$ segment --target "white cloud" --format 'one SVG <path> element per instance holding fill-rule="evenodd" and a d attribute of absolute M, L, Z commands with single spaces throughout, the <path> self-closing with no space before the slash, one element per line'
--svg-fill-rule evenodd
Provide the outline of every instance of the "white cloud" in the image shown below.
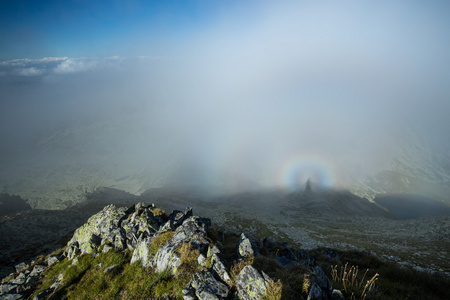
<path fill-rule="evenodd" d="M 58 74 L 68 74 L 82 72 L 93 69 L 98 65 L 97 61 L 83 61 L 72 59 L 67 59 L 62 62 L 55 67 L 53 71 Z"/>
<path fill-rule="evenodd" d="M 22 76 L 38 76 L 44 74 L 44 70 L 33 67 L 29 67 L 31 68 L 26 68 L 18 69 L 16 73 Z"/>
<path fill-rule="evenodd" d="M 34 61 L 46 62 L 48 62 L 63 61 L 69 59 L 68 57 L 47 57 L 40 59 Z"/>
<path fill-rule="evenodd" d="M 117 56 L 106 57 L 103 59 L 108 60 L 119 60 L 120 58 L 120 56 L 116 55 Z"/>

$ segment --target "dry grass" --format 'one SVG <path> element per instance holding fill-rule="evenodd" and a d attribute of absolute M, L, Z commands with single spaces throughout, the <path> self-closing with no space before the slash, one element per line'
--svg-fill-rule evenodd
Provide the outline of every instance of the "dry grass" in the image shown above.
<path fill-rule="evenodd" d="M 153 239 L 150 248 L 150 254 L 154 255 L 158 251 L 161 246 L 165 244 L 172 238 L 175 233 L 176 232 L 170 231 L 168 231 L 159 235 Z"/>
<path fill-rule="evenodd" d="M 283 285 L 280 280 L 276 281 L 271 280 L 266 288 L 266 292 L 262 297 L 261 299 L 264 300 L 281 300 L 282 294 Z"/>
<path fill-rule="evenodd" d="M 365 283 L 364 281 L 369 270 L 367 269 L 361 279 L 358 278 L 358 272 L 359 274 L 358 266 L 350 266 L 348 269 L 348 263 L 346 263 L 344 267 L 340 266 L 340 272 L 338 269 L 338 265 L 333 266 L 331 271 L 332 281 L 335 283 L 342 284 L 344 290 L 346 294 L 351 293 L 351 298 L 355 298 L 357 295 L 361 299 L 365 299 L 370 291 L 375 288 L 375 281 L 377 281 L 379 274 L 376 273 L 373 277 L 369 279 Z"/>
<path fill-rule="evenodd" d="M 150 210 L 153 214 L 155 216 L 163 216 L 165 215 L 165 211 L 161 208 L 160 208 L 154 207 L 156 208 L 151 208 Z"/>
<path fill-rule="evenodd" d="M 249 257 L 245 260 L 238 261 L 233 264 L 230 270 L 230 274 L 233 287 L 235 284 L 236 278 L 243 268 L 248 265 L 252 265 L 254 261 L 254 257 L 252 256 L 250 257 Z"/>
<path fill-rule="evenodd" d="M 191 244 L 187 243 L 182 243 L 180 247 L 176 251 L 179 255 L 180 259 L 182 263 L 180 267 L 181 271 L 188 274 L 189 276 L 193 274 L 197 271 L 199 270 L 198 259 L 197 261 L 199 254 L 200 256 L 200 252 L 199 250 L 194 248 Z"/>
<path fill-rule="evenodd" d="M 310 286 L 311 288 L 310 274 L 304 274 L 304 277 L 302 287 L 302 293 L 306 294 L 307 295 L 309 294 Z"/>

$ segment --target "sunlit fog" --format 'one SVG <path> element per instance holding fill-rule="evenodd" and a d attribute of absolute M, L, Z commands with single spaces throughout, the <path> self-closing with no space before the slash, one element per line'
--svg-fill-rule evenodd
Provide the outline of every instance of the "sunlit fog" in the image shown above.
<path fill-rule="evenodd" d="M 60 180 L 76 189 L 110 186 L 138 194 L 149 188 L 168 186 L 193 186 L 223 192 L 232 192 L 258 188 L 299 189 L 309 178 L 316 186 L 350 188 L 365 178 L 386 170 L 393 170 L 448 187 L 450 179 L 449 165 L 450 62 L 449 5 L 444 1 L 285 1 L 281 2 L 257 1 L 221 3 L 201 1 L 164 6 L 136 1 L 127 5 L 115 3 L 104 12 L 88 15 L 87 9 L 101 9 L 88 1 L 84 9 L 72 3 L 70 7 L 44 7 L 48 13 L 32 15 L 23 8 L 16 13 L 24 19 L 21 25 L 10 20 L 13 16 L 1 21 L 0 76 L 1 183 L 3 191 L 20 193 L 21 189 L 28 189 L 27 198 L 39 197 L 38 192 Z M 15 4 L 3 3 L 4 14 Z M 66 18 L 71 9 L 73 18 Z"/>

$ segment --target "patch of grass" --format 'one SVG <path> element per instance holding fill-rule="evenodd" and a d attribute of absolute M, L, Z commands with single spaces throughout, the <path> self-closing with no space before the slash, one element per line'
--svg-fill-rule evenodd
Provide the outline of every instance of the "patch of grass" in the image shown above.
<path fill-rule="evenodd" d="M 55 264 L 51 267 L 45 270 L 43 274 L 45 276 L 41 282 L 37 287 L 33 295 L 34 296 L 47 289 L 56 281 L 59 275 L 60 274 L 64 272 L 72 263 L 72 261 L 67 260 L 67 258 Z"/>
<path fill-rule="evenodd" d="M 266 293 L 260 298 L 263 300 L 280 300 L 282 296 L 282 290 L 283 286 L 280 280 L 276 281 L 276 282 L 272 280 L 272 281 L 269 282 L 267 287 L 266 288 Z"/>
<path fill-rule="evenodd" d="M 235 287 L 235 284 L 236 278 L 245 266 L 253 264 L 254 258 L 252 255 L 251 257 L 249 257 L 245 260 L 237 261 L 233 264 L 230 270 L 230 275 L 232 283 L 232 287 Z"/>
<path fill-rule="evenodd" d="M 350 297 L 354 299 L 365 299 L 368 295 L 370 293 L 375 290 L 375 283 L 378 279 L 379 274 L 377 273 L 370 278 L 368 277 L 366 278 L 369 269 L 366 269 L 366 271 L 359 274 L 359 270 L 358 266 L 349 266 L 347 262 L 344 266 L 338 267 L 338 265 L 333 266 L 331 272 L 332 282 L 335 288 L 340 288 L 344 295 L 345 296 Z"/>
<path fill-rule="evenodd" d="M 293 265 L 287 268 L 284 268 L 278 265 L 274 259 L 267 257 L 259 256 L 255 257 L 253 265 L 256 269 L 263 271 L 270 276 L 272 280 L 280 282 L 281 286 L 280 299 L 301 299 L 303 287 L 309 284 L 306 282 L 309 278 L 309 270 L 301 264 Z"/>
<path fill-rule="evenodd" d="M 161 217 L 165 216 L 165 211 L 161 208 L 153 207 L 155 208 L 151 208 L 150 210 L 153 214 L 155 216 L 159 216 Z"/>
<path fill-rule="evenodd" d="M 152 240 L 149 253 L 152 255 L 155 255 L 161 246 L 165 244 L 172 238 L 175 233 L 176 232 L 171 231 L 167 231 L 167 232 L 161 234 L 156 237 Z"/>

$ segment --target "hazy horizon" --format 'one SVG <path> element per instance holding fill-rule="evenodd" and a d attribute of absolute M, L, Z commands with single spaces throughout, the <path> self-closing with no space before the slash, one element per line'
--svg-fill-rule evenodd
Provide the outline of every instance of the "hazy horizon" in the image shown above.
<path fill-rule="evenodd" d="M 32 1 L 0 3 L 0 99 L 0 120 L 2 185 L 15 185 L 8 181 L 8 174 L 51 173 L 52 168 L 69 176 L 85 166 L 109 177 L 121 172 L 143 177 L 153 174 L 150 186 L 187 183 L 237 190 L 250 186 L 294 188 L 303 185 L 309 178 L 321 186 L 344 187 L 354 180 L 392 167 L 392 160 L 412 139 L 442 158 L 441 167 L 449 171 L 450 85 L 450 8 L 446 1 L 390 1 L 364 2 L 290 1 L 279 3 L 264 1 L 237 2 L 177 1 L 158 3 L 140 1 L 92 2 L 86 1 L 43 1 L 41 6 Z M 428 163 L 427 156 L 421 162 L 411 161 L 415 168 Z"/>

